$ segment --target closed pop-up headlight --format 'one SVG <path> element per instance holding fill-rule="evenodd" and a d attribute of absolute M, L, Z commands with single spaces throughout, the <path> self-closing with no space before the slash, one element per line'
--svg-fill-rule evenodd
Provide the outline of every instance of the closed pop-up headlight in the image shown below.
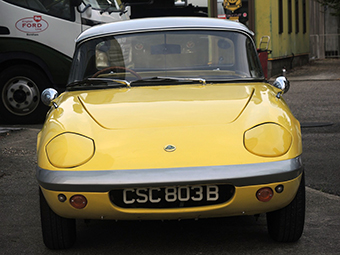
<path fill-rule="evenodd" d="M 90 160 L 94 156 L 95 146 L 94 142 L 92 139 L 85 136 L 74 133 L 66 132 L 68 133 L 63 133 L 53 138 L 46 146 L 46 153 L 49 160 L 52 165 L 59 168 L 70 168 L 78 166 L 83 164 Z"/>
<path fill-rule="evenodd" d="M 286 129 L 280 125 L 273 123 L 265 123 L 254 127 L 248 130 L 244 134 L 244 145 L 247 150 L 252 153 L 259 156 L 268 157 L 276 157 L 284 155 L 289 149 L 291 145 L 292 141 L 292 137 L 290 133 Z"/>

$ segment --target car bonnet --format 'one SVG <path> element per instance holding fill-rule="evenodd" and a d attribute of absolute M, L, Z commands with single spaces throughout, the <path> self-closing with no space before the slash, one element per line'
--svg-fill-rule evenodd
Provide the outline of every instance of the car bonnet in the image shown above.
<path fill-rule="evenodd" d="M 85 109 L 94 120 L 103 127 L 109 129 L 124 129 L 147 128 L 167 127 L 201 125 L 222 124 L 230 123 L 236 120 L 245 108 L 251 98 L 254 91 L 253 87 L 249 86 L 233 85 L 209 85 L 205 86 L 199 85 L 166 86 L 138 87 L 127 89 L 123 88 L 119 89 L 95 90 L 82 93 L 78 97 Z"/>

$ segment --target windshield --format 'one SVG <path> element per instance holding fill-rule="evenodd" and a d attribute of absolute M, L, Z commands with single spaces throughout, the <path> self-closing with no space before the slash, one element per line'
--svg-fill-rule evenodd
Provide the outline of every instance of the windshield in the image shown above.
<path fill-rule="evenodd" d="M 119 10 L 119 6 L 117 6 L 121 3 L 120 0 L 116 1 L 117 0 L 83 0 L 83 1 L 85 4 L 86 5 L 90 4 L 93 9 L 102 10 L 104 10 L 110 12 L 117 11 Z"/>
<path fill-rule="evenodd" d="M 262 72 L 254 45 L 251 39 L 243 33 L 224 31 L 199 31 L 186 30 L 182 31 L 165 31 L 149 32 L 100 37 L 83 42 L 76 50 L 69 80 L 69 84 L 89 78 L 108 78 L 125 80 L 129 82 L 157 77 L 171 77 L 196 79 L 198 78 L 211 81 L 248 80 L 263 79 Z"/>

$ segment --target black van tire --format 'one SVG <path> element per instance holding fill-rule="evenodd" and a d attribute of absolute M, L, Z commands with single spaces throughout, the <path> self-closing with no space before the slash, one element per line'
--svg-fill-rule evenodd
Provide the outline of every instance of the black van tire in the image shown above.
<path fill-rule="evenodd" d="M 22 65 L 17 65 L 11 66 L 3 70 L 0 74 L 0 110 L 1 122 L 8 124 L 26 124 L 41 123 L 44 121 L 48 107 L 43 104 L 40 99 L 41 92 L 46 88 L 52 86 L 51 83 L 42 71 L 32 66 L 20 64 Z"/>

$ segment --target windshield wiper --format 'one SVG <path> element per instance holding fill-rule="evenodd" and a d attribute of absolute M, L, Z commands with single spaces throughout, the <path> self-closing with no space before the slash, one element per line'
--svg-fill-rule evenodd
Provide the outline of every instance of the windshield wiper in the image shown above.
<path fill-rule="evenodd" d="M 136 83 L 137 84 L 139 83 L 144 85 L 145 83 L 162 82 L 188 82 L 193 83 L 193 82 L 197 83 L 201 83 L 202 85 L 206 85 L 206 80 L 202 78 L 189 78 L 171 77 L 160 76 L 156 76 L 154 77 L 141 79 L 132 81 L 131 84 L 132 85 Z"/>
<path fill-rule="evenodd" d="M 108 87 L 108 86 L 113 87 L 118 87 L 125 86 L 129 88 L 131 87 L 130 82 L 129 82 L 125 80 L 114 79 L 102 78 L 87 78 L 85 79 L 80 81 L 76 81 L 71 83 L 66 86 L 68 88 L 77 88 L 79 87 L 84 88 L 82 87 L 91 88 L 102 88 L 103 86 Z"/>

